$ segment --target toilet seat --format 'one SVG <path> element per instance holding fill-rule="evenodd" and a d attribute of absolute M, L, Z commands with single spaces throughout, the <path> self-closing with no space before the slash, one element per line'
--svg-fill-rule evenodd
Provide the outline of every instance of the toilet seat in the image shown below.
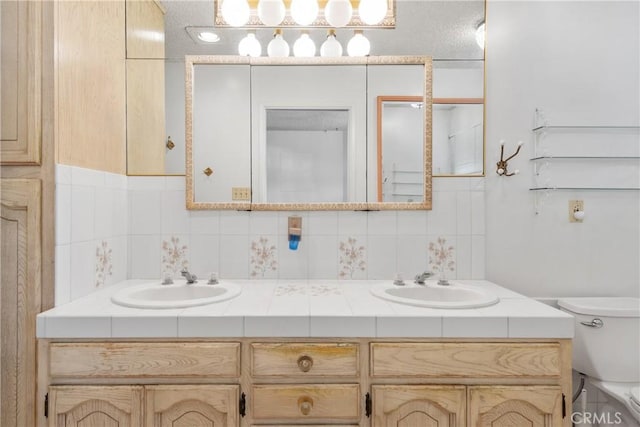
<path fill-rule="evenodd" d="M 637 387 L 632 387 L 630 391 L 630 399 L 629 399 L 631 407 L 634 410 L 638 413 L 640 413 L 640 386 L 635 386 Z"/>

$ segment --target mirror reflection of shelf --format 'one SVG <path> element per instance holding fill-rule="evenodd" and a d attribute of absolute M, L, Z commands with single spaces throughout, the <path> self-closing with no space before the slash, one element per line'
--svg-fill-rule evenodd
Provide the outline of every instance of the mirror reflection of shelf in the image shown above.
<path fill-rule="evenodd" d="M 610 191 L 633 192 L 640 190 L 637 184 L 640 171 L 640 147 L 637 136 L 640 126 L 632 125 L 549 125 L 542 109 L 536 109 L 534 124 L 532 131 L 534 136 L 533 147 L 533 155 L 530 159 L 533 167 L 533 182 L 530 190 L 534 195 L 534 205 L 536 214 L 540 213 L 542 202 L 555 190 L 574 191 Z"/>
<path fill-rule="evenodd" d="M 423 174 L 423 170 L 403 169 L 396 169 L 396 164 L 392 164 L 391 179 L 385 178 L 384 183 L 389 185 L 388 192 L 383 192 L 383 195 L 388 194 L 393 197 L 414 198 L 422 198 L 423 195 L 422 190 L 424 183 L 422 182 Z M 402 187 L 404 186 L 411 186 L 408 188 Z"/>
<path fill-rule="evenodd" d="M 603 126 L 581 125 L 541 125 L 533 128 L 532 131 L 534 132 L 538 132 L 546 130 L 578 130 L 582 129 L 587 130 L 640 130 L 640 126 Z"/>

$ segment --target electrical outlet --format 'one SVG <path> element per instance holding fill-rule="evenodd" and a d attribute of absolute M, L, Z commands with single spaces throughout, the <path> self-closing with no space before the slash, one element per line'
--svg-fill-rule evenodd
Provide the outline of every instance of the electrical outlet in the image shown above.
<path fill-rule="evenodd" d="M 569 203 L 569 222 L 581 222 L 584 220 L 576 218 L 575 213 L 576 212 L 581 211 L 579 212 L 584 212 L 584 202 L 581 200 L 570 200 Z"/>
<path fill-rule="evenodd" d="M 251 197 L 251 192 L 249 187 L 232 187 L 232 200 L 237 201 L 249 201 Z"/>

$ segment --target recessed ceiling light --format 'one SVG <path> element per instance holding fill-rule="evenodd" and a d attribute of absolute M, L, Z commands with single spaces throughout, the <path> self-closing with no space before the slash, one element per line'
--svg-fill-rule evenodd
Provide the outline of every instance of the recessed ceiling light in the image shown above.
<path fill-rule="evenodd" d="M 186 26 L 185 30 L 193 41 L 198 44 L 208 44 L 215 43 L 220 41 L 220 36 L 214 32 L 214 28 L 209 26 Z"/>
<path fill-rule="evenodd" d="M 203 31 L 198 34 L 198 39 L 204 42 L 209 43 L 214 43 L 219 41 L 220 37 L 216 34 L 212 32 L 208 31 Z"/>

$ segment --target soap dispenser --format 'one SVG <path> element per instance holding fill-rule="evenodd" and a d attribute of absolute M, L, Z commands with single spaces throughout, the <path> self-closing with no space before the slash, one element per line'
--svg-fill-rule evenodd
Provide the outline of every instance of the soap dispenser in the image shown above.
<path fill-rule="evenodd" d="M 288 219 L 288 234 L 289 250 L 297 250 L 301 237 L 302 218 L 299 216 L 289 216 Z"/>

